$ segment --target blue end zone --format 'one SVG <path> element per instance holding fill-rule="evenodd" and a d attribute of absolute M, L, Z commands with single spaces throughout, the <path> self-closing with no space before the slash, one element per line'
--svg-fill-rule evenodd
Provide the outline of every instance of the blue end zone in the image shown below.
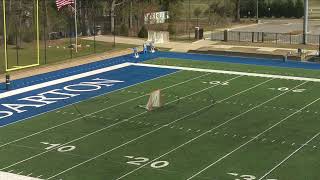
<path fill-rule="evenodd" d="M 127 67 L 72 81 L 65 83 L 52 86 L 1 99 L 0 100 L 0 117 L 3 117 L 3 112 L 10 109 L 2 104 L 11 104 L 10 112 L 13 112 L 12 108 L 24 109 L 24 112 L 14 112 L 13 115 L 0 119 L 0 126 L 3 126 L 47 112 L 74 103 L 78 102 L 123 88 L 172 73 L 177 72 L 174 70 L 146 67 L 130 66 Z M 127 62 L 141 62 L 157 58 L 168 58 L 187 59 L 201 61 L 205 61 L 222 62 L 242 64 L 268 66 L 291 68 L 299 68 L 316 70 L 320 69 L 320 64 L 291 61 L 284 62 L 279 59 L 260 59 L 256 58 L 234 57 L 215 55 L 193 54 L 169 52 L 158 52 L 151 54 L 141 54 L 139 59 L 134 58 L 133 55 L 126 55 L 79 66 L 65 69 L 30 77 L 12 81 L 12 89 L 17 89 L 30 86 L 79 74 Z M 18 105 L 26 102 L 26 100 L 18 100 L 20 99 L 41 94 L 56 89 L 60 90 L 59 93 L 68 93 L 64 88 L 73 84 L 80 84 L 85 82 L 96 83 L 100 80 L 93 80 L 97 78 L 122 81 L 120 82 L 109 82 L 105 84 L 100 84 L 101 89 L 93 91 L 84 91 L 87 89 L 76 89 L 79 90 L 85 90 L 74 97 L 67 98 L 67 95 L 61 97 L 56 94 L 44 94 L 53 99 L 62 98 L 66 98 L 68 99 L 59 100 L 55 103 L 51 103 L 44 106 L 38 107 L 33 106 L 20 108 Z M 5 86 L 2 82 L 0 85 L 0 93 L 5 93 Z M 77 91 L 71 92 L 73 93 L 68 92 L 70 96 Z M 82 86 L 82 88 L 87 88 L 90 86 Z M 35 105 L 41 105 L 41 102 Z M 12 104 L 17 104 L 16 106 L 12 106 Z"/>
<path fill-rule="evenodd" d="M 13 114 L 5 118 L 0 119 L 0 126 L 4 126 L 12 123 L 38 115 L 67 105 L 85 100 L 97 96 L 104 94 L 139 83 L 176 72 L 178 70 L 133 66 L 129 66 L 123 68 L 91 76 L 44 88 L 1 99 L 0 100 L 0 107 L 1 117 L 2 117 L 10 112 Z"/>

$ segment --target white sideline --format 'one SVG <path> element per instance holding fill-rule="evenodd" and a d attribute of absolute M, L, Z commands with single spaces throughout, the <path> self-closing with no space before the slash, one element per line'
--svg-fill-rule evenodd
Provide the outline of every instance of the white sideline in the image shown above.
<path fill-rule="evenodd" d="M 0 99 L 1 99 L 19 94 L 27 92 L 32 91 L 46 87 L 63 83 L 78 79 L 94 75 L 99 74 L 110 71 L 126 67 L 131 65 L 131 63 L 123 63 L 121 64 L 112 66 L 104 68 L 78 74 L 67 77 L 46 82 L 29 86 L 18 89 L 13 90 L 5 92 L 0 94 Z"/>
<path fill-rule="evenodd" d="M 184 70 L 189 71 L 208 72 L 222 74 L 236 75 L 247 76 L 257 77 L 270 78 L 279 79 L 296 80 L 301 81 L 316 82 L 320 82 L 320 79 L 314 78 L 301 77 L 289 76 L 278 75 L 264 74 L 256 73 L 240 72 L 234 71 L 216 70 L 211 69 L 193 68 L 187 67 L 171 66 L 163 65 L 145 64 L 138 64 L 132 63 L 130 64 L 135 66 L 152 67 L 169 69 Z"/>
<path fill-rule="evenodd" d="M 0 180 L 42 180 L 37 178 L 32 177 L 24 176 L 11 173 L 5 172 L 0 171 Z"/>

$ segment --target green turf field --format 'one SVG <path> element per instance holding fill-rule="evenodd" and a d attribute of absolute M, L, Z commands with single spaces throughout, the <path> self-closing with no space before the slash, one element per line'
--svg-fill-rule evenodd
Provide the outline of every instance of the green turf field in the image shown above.
<path fill-rule="evenodd" d="M 180 71 L 173 74 L 137 85 L 35 117 L 29 120 L 1 128 L 0 135 L 0 171 L 47 179 L 61 180 L 116 180 L 120 179 L 137 180 L 275 180 L 319 180 L 320 130 L 319 111 L 320 103 L 320 83 L 313 82 L 231 75 L 189 71 Z M 320 74 L 316 71 L 231 64 L 171 59 L 156 59 L 146 63 L 241 71 L 319 78 Z M 138 106 L 145 104 L 151 91 L 161 88 L 165 104 L 162 108 L 148 112 Z"/>

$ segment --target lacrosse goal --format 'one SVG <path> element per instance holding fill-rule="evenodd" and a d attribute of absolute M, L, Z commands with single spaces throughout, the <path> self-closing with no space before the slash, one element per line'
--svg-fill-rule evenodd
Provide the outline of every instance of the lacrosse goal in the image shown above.
<path fill-rule="evenodd" d="M 149 111 L 151 111 L 162 106 L 161 90 L 156 90 L 154 91 L 150 94 L 149 99 L 145 108 Z"/>

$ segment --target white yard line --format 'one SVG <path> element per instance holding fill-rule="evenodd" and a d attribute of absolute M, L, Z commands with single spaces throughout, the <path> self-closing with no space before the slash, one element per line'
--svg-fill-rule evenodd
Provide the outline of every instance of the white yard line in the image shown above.
<path fill-rule="evenodd" d="M 188 180 L 192 179 L 208 169 L 214 165 L 228 157 L 243 147 L 247 145 L 253 141 L 258 138 L 262 135 L 269 131 L 283 122 L 300 112 L 306 108 L 320 100 L 320 98 L 318 98 L 307 105 L 298 110 L 293 113 L 275 124 L 257 135 L 248 141 L 244 143 L 235 149 L 228 153 L 222 157 L 220 158 L 216 161 L 204 168 L 198 172 L 194 174 L 194 175 L 187 179 Z"/>
<path fill-rule="evenodd" d="M 13 143 L 26 139 L 50 130 L 57 128 L 70 123 L 77 121 L 82 119 L 93 115 L 107 110 L 124 104 L 141 98 L 146 96 L 150 94 L 146 94 L 128 100 L 111 106 L 94 112 L 93 113 L 85 114 L 85 115 L 63 123 L 57 125 L 43 130 L 37 132 L 23 137 L 0 145 L 0 148 L 4 147 Z M 184 84 L 194 80 L 212 74 L 210 73 L 206 73 L 206 74 L 198 76 L 176 84 L 163 88 L 160 90 L 164 90 L 178 86 L 182 84 Z M 172 75 L 173 74 L 168 74 L 170 75 L 167 75 L 151 79 L 151 80 L 146 81 L 136 84 L 116 90 L 117 91 L 124 89 L 144 83 L 158 79 L 168 76 Z"/>
<path fill-rule="evenodd" d="M 207 72 L 222 74 L 236 75 L 247 76 L 255 77 L 270 78 L 278 79 L 295 80 L 301 81 L 316 82 L 320 82 L 320 79 L 303 77 L 288 76 L 278 75 L 264 74 L 256 73 L 240 72 L 234 71 L 216 70 L 211 69 L 193 68 L 187 67 L 171 66 L 163 65 L 145 64 L 131 63 L 131 65 L 147 67 L 163 68 L 168 69 L 184 70 L 188 71 Z"/>
<path fill-rule="evenodd" d="M 0 99 L 1 99 L 12 96 L 27 92 L 33 91 L 39 89 L 55 85 L 71 81 L 82 78 L 87 77 L 94 75 L 99 74 L 110 71 L 122 68 L 127 67 L 131 65 L 131 63 L 122 63 L 124 64 L 120 64 L 104 68 L 87 72 L 62 78 L 34 85 L 25 87 L 18 89 L 13 90 L 2 93 L 0 93 Z"/>
<path fill-rule="evenodd" d="M 117 180 L 124 178 L 142 168 L 150 164 L 175 151 L 185 146 L 207 134 L 211 133 L 212 131 L 217 129 L 226 124 L 243 115 L 257 108 L 262 106 L 267 103 L 291 91 L 287 91 L 285 92 L 280 94 L 258 105 L 228 120 L 203 133 L 190 140 L 163 154 L 145 164 L 127 173 L 116 179 Z M 292 89 L 292 90 L 306 83 L 307 82 L 304 82 L 293 88 Z"/>
<path fill-rule="evenodd" d="M 36 178 L 25 176 L 20 175 L 6 172 L 1 172 L 0 170 L 0 180 L 42 180 L 38 178 Z"/>
<path fill-rule="evenodd" d="M 167 127 L 181 120 L 191 116 L 205 109 L 206 109 L 213 105 L 211 103 L 211 105 L 203 107 L 199 109 L 198 110 L 184 116 L 171 122 L 160 127 L 154 130 L 142 135 L 116 147 L 105 152 L 94 157 L 76 165 L 65 170 L 47 179 L 51 179 L 67 172 L 75 168 L 94 160 L 111 152 L 120 148 L 124 146 L 140 139 L 165 127 Z M 215 103 L 214 104 L 225 101 L 233 97 L 248 91 L 253 89 L 274 79 L 270 79 L 256 85 L 245 90 L 241 91 L 226 98 L 218 101 Z"/>
<path fill-rule="evenodd" d="M 57 149 L 64 146 L 69 145 L 69 144 L 80 140 L 95 134 L 110 128 L 128 121 L 132 119 L 140 116 L 144 114 L 148 113 L 148 111 L 143 111 L 145 112 L 140 113 L 123 120 L 118 122 L 102 128 L 98 130 L 92 132 L 78 138 L 72 140 L 66 143 L 60 145 L 56 147 L 46 151 L 42 152 L 30 157 L 12 164 L 6 167 L 0 169 L 0 170 L 4 170 L 9 168 L 27 161 L 42 155 Z M 200 93 L 210 89 L 214 87 L 219 86 L 219 84 L 217 85 L 213 85 L 198 91 L 190 94 L 186 96 L 180 98 L 169 102 L 164 105 L 167 105 L 173 103 Z M 234 77 L 225 81 L 226 82 L 242 77 L 243 76 L 238 76 Z"/>
<path fill-rule="evenodd" d="M 309 144 L 307 143 L 309 143 L 320 135 L 320 133 L 319 131 L 316 135 L 311 138 L 305 143 L 298 148 L 288 156 L 279 163 L 266 173 L 264 175 L 259 178 L 259 180 L 263 180 L 264 178 L 273 172 L 273 171 L 279 167 L 293 156 L 302 149 L 306 146 Z"/>

